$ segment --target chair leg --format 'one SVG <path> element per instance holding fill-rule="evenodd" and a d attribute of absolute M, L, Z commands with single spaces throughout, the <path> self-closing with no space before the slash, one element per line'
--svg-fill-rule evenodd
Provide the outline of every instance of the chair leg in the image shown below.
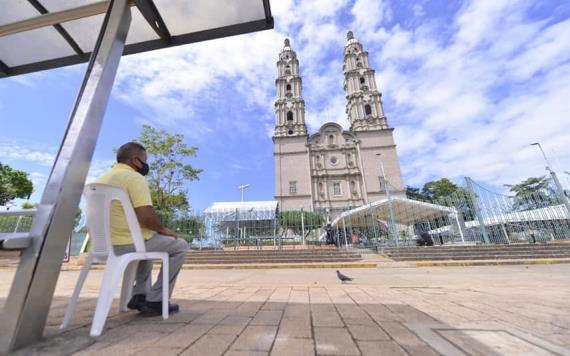
<path fill-rule="evenodd" d="M 90 336 L 95 337 L 101 335 L 103 329 L 112 303 L 115 291 L 123 275 L 125 267 L 115 261 L 108 261 L 102 281 L 99 295 L 90 333 Z"/>
<path fill-rule="evenodd" d="M 162 273 L 163 280 L 162 283 L 162 314 L 163 320 L 168 319 L 169 315 L 169 298 L 170 300 L 169 291 L 169 280 L 170 276 L 169 269 L 169 261 L 168 257 L 162 259 Z"/>
<path fill-rule="evenodd" d="M 127 267 L 124 274 L 121 292 L 120 298 L 119 309 L 120 312 L 124 312 L 128 311 L 127 305 L 132 296 L 132 294 L 137 267 L 138 265 L 138 261 L 133 261 Z"/>
<path fill-rule="evenodd" d="M 60 326 L 60 329 L 65 329 L 69 324 L 71 320 L 74 310 L 76 304 L 79 297 L 80 293 L 90 269 L 93 259 L 93 255 L 89 254 L 86 259 L 79 276 L 68 306 L 62 323 Z"/>

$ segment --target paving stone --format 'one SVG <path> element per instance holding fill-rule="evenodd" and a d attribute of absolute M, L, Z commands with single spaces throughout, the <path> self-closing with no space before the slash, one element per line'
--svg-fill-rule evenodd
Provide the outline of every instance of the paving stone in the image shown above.
<path fill-rule="evenodd" d="M 311 314 L 311 310 L 309 305 L 307 304 L 289 304 L 286 308 L 283 317 L 285 319 L 305 319 L 310 320 Z"/>
<path fill-rule="evenodd" d="M 345 328 L 315 327 L 314 329 L 317 354 L 320 355 L 361 355 L 357 347 L 353 341 L 347 329 Z"/>
<path fill-rule="evenodd" d="M 242 351 L 230 350 L 223 355 L 225 356 L 266 356 L 270 354 L 268 352 L 256 351 Z"/>
<path fill-rule="evenodd" d="M 363 356 L 404 356 L 409 354 L 394 341 L 357 341 L 358 345 L 361 351 Z"/>
<path fill-rule="evenodd" d="M 254 317 L 263 305 L 265 303 L 259 302 L 246 302 L 248 303 L 244 303 L 231 313 L 235 315 L 238 314 L 242 316 L 247 316 Z"/>
<path fill-rule="evenodd" d="M 209 311 L 197 318 L 192 321 L 192 324 L 203 324 L 214 325 L 218 323 L 227 317 L 229 313 L 228 311 L 222 311 L 212 310 L 214 311 Z"/>
<path fill-rule="evenodd" d="M 320 304 L 318 305 L 311 305 L 311 311 L 313 323 L 314 326 L 331 327 L 341 327 L 345 326 L 333 305 L 329 305 Z"/>
<path fill-rule="evenodd" d="M 380 325 L 396 342 L 412 355 L 438 355 L 429 346 L 416 335 L 400 323 L 398 322 L 382 322 Z"/>
<path fill-rule="evenodd" d="M 221 355 L 225 352 L 235 339 L 236 337 L 235 335 L 225 334 L 206 334 L 193 344 L 182 352 L 180 355 L 189 356 L 217 356 Z"/>
<path fill-rule="evenodd" d="M 251 322 L 251 325 L 279 325 L 280 320 L 283 312 L 279 310 L 266 310 L 268 311 L 260 310 Z"/>
<path fill-rule="evenodd" d="M 226 318 L 222 320 L 219 324 L 224 325 L 238 325 L 247 324 L 253 319 L 250 317 L 239 315 L 229 314 Z"/>
<path fill-rule="evenodd" d="M 277 326 L 256 326 L 250 325 L 241 333 L 231 348 L 232 350 L 255 351 L 263 351 L 268 352 L 270 349 L 276 336 Z"/>
<path fill-rule="evenodd" d="M 338 312 L 341 316 L 343 321 L 348 324 L 359 325 L 374 325 L 375 323 L 367 313 L 361 309 L 358 305 L 353 304 L 351 305 L 336 305 Z"/>
<path fill-rule="evenodd" d="M 310 321 L 309 319 L 284 319 L 280 322 L 278 333 L 278 337 L 287 338 L 311 338 L 312 336 Z"/>
<path fill-rule="evenodd" d="M 219 324 L 213 327 L 209 332 L 211 334 L 226 334 L 238 336 L 245 328 L 247 324 L 248 323 L 245 323 L 241 324 L 226 324 L 228 325 Z"/>
<path fill-rule="evenodd" d="M 154 346 L 170 347 L 177 348 L 184 348 L 197 340 L 212 328 L 212 325 L 204 324 L 190 324 L 184 326 L 165 336 L 157 340 Z"/>
<path fill-rule="evenodd" d="M 314 341 L 310 338 L 296 338 L 282 337 L 278 336 L 274 344 L 273 348 L 271 352 L 271 356 L 288 356 L 292 355 L 299 356 L 310 356 L 315 355 Z"/>
<path fill-rule="evenodd" d="M 390 339 L 389 335 L 386 332 L 376 325 L 361 325 L 347 324 L 347 326 L 352 335 L 354 339 L 359 340 L 365 341 L 388 340 Z"/>

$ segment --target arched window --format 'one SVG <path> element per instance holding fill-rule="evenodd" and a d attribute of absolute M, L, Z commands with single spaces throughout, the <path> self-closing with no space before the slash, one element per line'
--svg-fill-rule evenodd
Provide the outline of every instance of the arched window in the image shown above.
<path fill-rule="evenodd" d="M 364 77 L 360 77 L 360 84 L 365 84 L 365 78 Z"/>
<path fill-rule="evenodd" d="M 291 86 L 292 85 L 288 84 L 287 83 L 286 88 L 287 91 L 291 91 Z"/>
<path fill-rule="evenodd" d="M 331 144 L 331 145 L 335 143 L 334 141 L 335 139 L 334 135 L 330 134 L 332 135 L 329 135 L 329 144 Z"/>
<path fill-rule="evenodd" d="M 293 113 L 290 111 L 288 111 L 287 114 L 287 121 L 293 121 Z"/>
<path fill-rule="evenodd" d="M 370 105 L 366 104 L 365 107 L 365 115 L 370 115 L 372 114 L 371 107 Z"/>
<path fill-rule="evenodd" d="M 363 66 L 361 62 L 358 62 L 357 64 L 357 68 L 362 68 Z"/>

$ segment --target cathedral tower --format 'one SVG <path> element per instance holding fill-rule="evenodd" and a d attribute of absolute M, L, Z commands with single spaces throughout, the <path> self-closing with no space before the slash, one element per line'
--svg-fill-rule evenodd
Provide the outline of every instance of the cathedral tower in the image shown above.
<path fill-rule="evenodd" d="M 312 206 L 311 176 L 307 140 L 308 136 L 305 121 L 305 105 L 302 95 L 302 81 L 300 75 L 299 62 L 295 53 L 292 49 L 289 39 L 286 39 L 277 63 L 276 95 L 275 106 L 275 128 L 273 137 L 275 166 L 275 196 L 281 210 L 291 210 L 304 208 L 310 210 Z"/>
<path fill-rule="evenodd" d="M 284 47 L 280 54 L 277 64 L 277 72 L 276 87 L 277 95 L 275 103 L 276 124 L 274 136 L 278 137 L 285 136 L 292 136 L 307 135 L 307 131 L 305 123 L 305 104 L 302 95 L 302 81 L 299 72 L 299 63 L 295 51 L 292 50 L 289 39 L 285 39 Z"/>
<path fill-rule="evenodd" d="M 387 121 L 384 112 L 381 99 L 381 94 L 377 88 L 375 78 L 375 71 L 369 66 L 368 57 L 368 52 L 364 51 L 361 43 L 354 38 L 352 31 L 349 31 L 347 35 L 347 42 L 344 49 L 344 63 L 343 67 L 344 75 L 344 88 L 347 100 L 346 111 L 350 125 L 350 131 L 380 130 L 388 128 Z"/>

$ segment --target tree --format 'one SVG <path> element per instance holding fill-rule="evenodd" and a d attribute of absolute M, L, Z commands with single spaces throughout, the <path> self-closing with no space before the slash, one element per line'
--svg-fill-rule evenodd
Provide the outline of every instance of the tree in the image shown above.
<path fill-rule="evenodd" d="M 440 205 L 451 206 L 461 212 L 465 220 L 473 220 L 475 217 L 471 200 L 467 190 L 457 185 L 447 178 L 441 178 L 441 179 L 425 183 L 422 189 L 409 186 L 406 187 L 406 197 L 411 199 L 418 200 Z"/>
<path fill-rule="evenodd" d="M 293 210 L 291 211 L 282 211 L 279 215 L 279 222 L 281 227 L 286 230 L 290 230 L 297 235 L 301 235 L 302 233 L 303 224 L 304 224 L 306 236 L 310 233 L 310 231 L 316 228 L 320 228 L 324 223 L 324 218 L 321 214 L 313 212 L 309 212 L 297 210 Z"/>
<path fill-rule="evenodd" d="M 33 203 L 26 201 L 27 202 L 23 202 L 21 206 L 22 209 L 33 209 L 38 207 L 38 203 Z"/>
<path fill-rule="evenodd" d="M 414 187 L 410 186 L 406 186 L 405 189 L 406 197 L 410 199 L 422 201 L 426 201 L 430 198 L 422 194 L 419 188 Z"/>
<path fill-rule="evenodd" d="M 81 221 L 82 215 L 82 210 L 79 206 L 78 208 L 75 215 L 74 222 L 74 229 L 76 229 L 79 225 Z"/>
<path fill-rule="evenodd" d="M 33 191 L 33 183 L 28 177 L 28 173 L 18 170 L 16 170 L 7 165 L 0 163 L 0 205 L 4 205 L 15 198 L 26 198 L 30 196 Z"/>
<path fill-rule="evenodd" d="M 185 214 L 189 208 L 185 186 L 185 182 L 198 180 L 202 169 L 195 168 L 185 161 L 190 157 L 195 157 L 198 149 L 187 145 L 182 134 L 170 134 L 163 130 L 158 130 L 148 125 L 144 125 L 137 141 L 145 147 L 149 156 L 149 162 L 150 170 L 148 179 L 154 206 L 164 223 L 172 222 L 177 216 Z"/>
<path fill-rule="evenodd" d="M 515 194 L 513 206 L 514 210 L 530 210 L 545 207 L 562 203 L 559 196 L 556 193 L 551 184 L 550 179 L 544 176 L 539 177 L 530 177 L 517 184 L 511 186 L 509 190 Z"/>
<path fill-rule="evenodd" d="M 201 236 L 201 230 L 204 226 L 203 219 L 197 216 L 193 216 L 186 214 L 184 214 L 173 221 L 170 225 L 171 228 L 177 230 L 179 238 L 184 238 L 187 242 L 191 243 L 194 238 Z"/>
<path fill-rule="evenodd" d="M 443 199 L 448 198 L 457 193 L 464 190 L 458 186 L 451 181 L 447 178 L 441 178 L 441 179 L 434 181 L 427 182 L 423 187 L 422 191 L 422 195 L 426 196 L 429 200 L 433 201 L 437 201 Z"/>

